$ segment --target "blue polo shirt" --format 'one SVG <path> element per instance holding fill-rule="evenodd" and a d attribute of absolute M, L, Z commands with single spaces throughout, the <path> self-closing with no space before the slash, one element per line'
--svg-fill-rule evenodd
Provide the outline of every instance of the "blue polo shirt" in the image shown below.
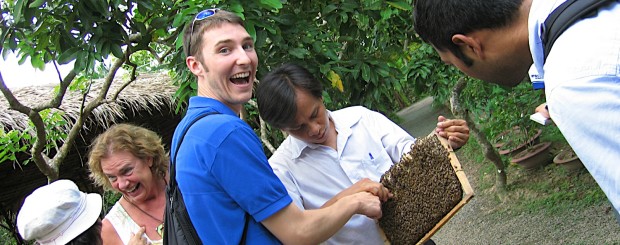
<path fill-rule="evenodd" d="M 292 203 L 285 187 L 274 173 L 265 156 L 261 142 L 250 126 L 239 118 L 232 110 L 222 103 L 214 99 L 197 96 L 190 98 L 187 114 L 179 124 L 173 136 L 171 154 L 174 154 L 183 129 L 195 118 L 205 113 L 215 111 L 219 113 L 204 117 L 192 125 L 185 136 L 176 158 L 176 178 L 187 208 L 191 221 L 204 244 L 239 244 L 243 233 L 246 212 L 252 216 L 248 225 L 246 244 L 280 244 L 276 237 L 271 234 L 260 222 Z"/>

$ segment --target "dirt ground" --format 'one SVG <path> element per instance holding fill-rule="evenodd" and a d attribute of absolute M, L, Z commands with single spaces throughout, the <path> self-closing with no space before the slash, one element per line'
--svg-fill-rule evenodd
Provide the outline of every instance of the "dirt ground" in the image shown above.
<path fill-rule="evenodd" d="M 498 195 L 493 188 L 481 192 L 478 187 L 480 164 L 473 163 L 457 154 L 462 165 L 474 190 L 475 196 L 450 220 L 432 237 L 436 244 L 568 244 L 620 244 L 620 227 L 615 218 L 609 203 L 605 203 L 572 210 L 565 210 L 551 215 L 542 210 L 538 212 L 510 212 L 510 197 Z M 585 169 L 580 173 L 591 178 Z"/>

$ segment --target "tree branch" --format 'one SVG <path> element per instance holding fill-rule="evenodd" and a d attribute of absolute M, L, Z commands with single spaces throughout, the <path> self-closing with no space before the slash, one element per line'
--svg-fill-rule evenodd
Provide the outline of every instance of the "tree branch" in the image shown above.
<path fill-rule="evenodd" d="M 275 152 L 276 149 L 275 148 L 268 139 L 267 134 L 266 124 L 262 118 L 262 117 L 259 116 L 260 128 L 260 136 L 261 140 L 271 153 Z M 253 100 L 249 100 L 248 103 L 256 108 L 258 108 L 258 107 L 257 103 Z"/>
<path fill-rule="evenodd" d="M 507 178 L 505 170 L 505 166 L 499 154 L 489 141 L 481 130 L 479 130 L 471 116 L 459 103 L 459 98 L 462 91 L 467 85 L 466 79 L 460 78 L 452 91 L 450 99 L 451 109 L 452 113 L 457 117 L 462 118 L 466 121 L 469 128 L 472 134 L 482 147 L 485 157 L 493 163 L 497 170 L 496 178 L 498 185 L 498 189 L 503 190 L 506 186 Z"/>
<path fill-rule="evenodd" d="M 9 104 L 9 108 L 15 110 L 28 116 L 28 117 L 32 122 L 35 128 L 36 139 L 31 149 L 31 153 L 33 160 L 42 173 L 51 178 L 58 177 L 58 171 L 47 163 L 49 158 L 42 153 L 46 140 L 45 125 L 38 111 L 36 111 L 29 107 L 22 104 L 14 95 L 6 85 L 0 72 L 0 89 L 7 100 Z"/>
<path fill-rule="evenodd" d="M 72 146 L 79 135 L 80 130 L 82 129 L 85 121 L 91 114 L 94 109 L 102 104 L 106 97 L 113 80 L 117 72 L 122 66 L 125 60 L 124 58 L 116 60 L 113 64 L 110 69 L 110 70 L 104 79 L 104 83 L 100 92 L 99 95 L 87 104 L 86 105 L 76 119 L 75 123 L 70 130 L 64 143 L 60 148 L 58 152 L 50 161 L 52 166 L 57 169 L 64 160 L 70 151 L 70 147 Z"/>

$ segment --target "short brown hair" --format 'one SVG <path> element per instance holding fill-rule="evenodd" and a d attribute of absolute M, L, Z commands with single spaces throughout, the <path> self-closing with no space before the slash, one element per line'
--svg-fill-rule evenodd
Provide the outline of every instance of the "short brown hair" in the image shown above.
<path fill-rule="evenodd" d="M 223 23 L 227 23 L 238 24 L 245 28 L 243 21 L 240 17 L 233 13 L 228 11 L 218 9 L 214 14 L 202 20 L 198 20 L 194 21 L 194 18 L 186 24 L 183 33 L 183 46 L 186 57 L 193 56 L 197 57 L 199 60 L 203 40 L 202 36 L 204 32 L 210 29 L 221 26 Z M 192 24 L 193 26 L 193 34 L 192 31 Z M 192 50 L 188 50 L 189 47 Z"/>
<path fill-rule="evenodd" d="M 90 146 L 88 163 L 90 171 L 90 177 L 96 185 L 101 186 L 107 190 L 112 190 L 111 184 L 103 172 L 101 165 L 101 160 L 108 157 L 117 152 L 122 151 L 126 151 L 141 159 L 145 159 L 149 157 L 153 158 L 153 166 L 150 168 L 154 176 L 159 176 L 165 179 L 169 164 L 169 157 L 163 146 L 161 137 L 155 132 L 145 128 L 125 123 L 114 125 L 103 133 L 96 137 Z"/>

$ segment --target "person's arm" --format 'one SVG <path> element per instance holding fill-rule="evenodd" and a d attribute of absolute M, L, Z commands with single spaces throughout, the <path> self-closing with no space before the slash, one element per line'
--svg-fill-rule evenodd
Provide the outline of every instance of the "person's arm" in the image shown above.
<path fill-rule="evenodd" d="M 359 192 L 352 195 L 346 196 L 338 200 L 331 206 L 319 209 L 302 211 L 296 205 L 292 203 L 263 221 L 262 224 L 284 244 L 318 244 L 328 239 L 344 226 L 354 214 L 361 214 L 373 219 L 377 219 L 381 217 L 381 204 L 378 197 L 368 192 Z"/>
<path fill-rule="evenodd" d="M 438 119 L 437 127 L 435 130 L 438 134 L 438 135 L 447 139 L 453 149 L 457 149 L 463 146 L 468 141 L 469 137 L 469 128 L 466 121 L 461 119 L 448 119 L 443 116 L 439 116 Z"/>
<path fill-rule="evenodd" d="M 103 219 L 102 224 L 101 233 L 101 237 L 104 245 L 108 245 L 108 244 L 112 245 L 123 244 L 123 243 L 115 229 L 108 219 Z"/>

